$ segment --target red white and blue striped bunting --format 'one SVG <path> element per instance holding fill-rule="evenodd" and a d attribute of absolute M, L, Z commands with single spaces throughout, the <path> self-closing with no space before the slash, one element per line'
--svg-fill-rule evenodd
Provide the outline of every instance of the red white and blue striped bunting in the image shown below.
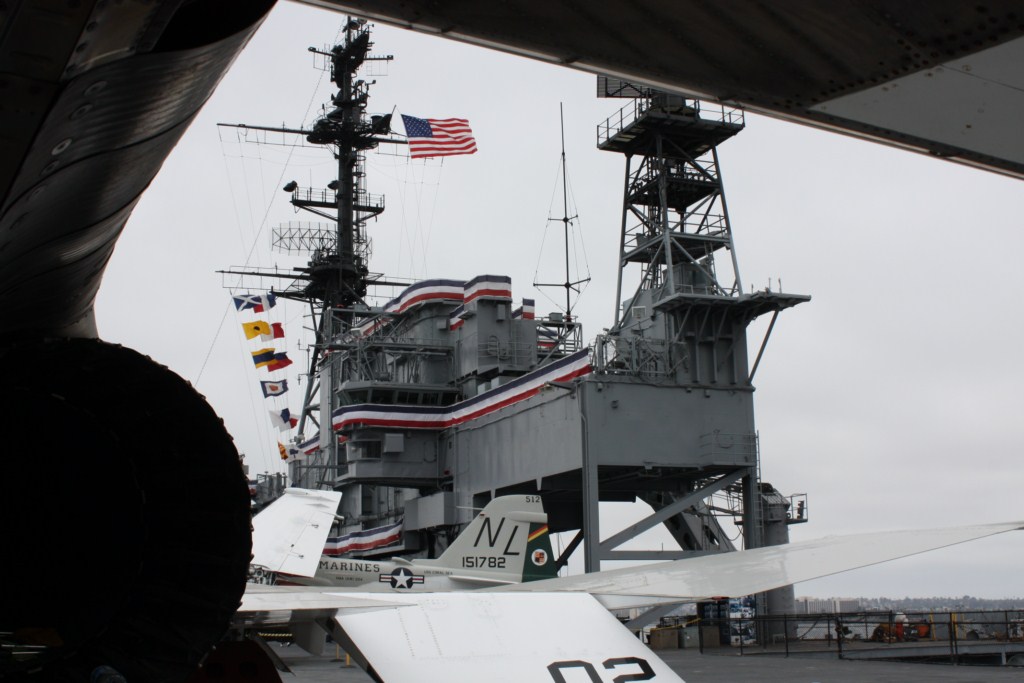
<path fill-rule="evenodd" d="M 463 302 L 465 283 L 461 281 L 437 279 L 423 281 L 412 285 L 404 290 L 400 295 L 386 304 L 383 309 L 389 313 L 403 313 L 413 307 L 429 301 L 440 301 Z"/>
<path fill-rule="evenodd" d="M 445 407 L 437 407 L 361 404 L 339 408 L 334 413 L 332 423 L 335 431 L 354 426 L 369 426 L 416 429 L 442 429 L 474 420 L 525 400 L 537 394 L 548 381 L 567 381 L 587 375 L 592 371 L 588 350 L 584 349 L 518 378 L 502 386 L 461 402 Z M 297 448 L 301 455 L 311 455 L 319 449 L 319 435 L 300 443 Z"/>
<path fill-rule="evenodd" d="M 443 429 L 477 419 L 527 399 L 539 393 L 547 382 L 571 380 L 591 373 L 589 350 L 585 349 L 513 380 L 509 383 L 453 405 L 444 407 L 362 404 L 341 407 L 335 410 L 332 417 L 333 429 L 339 430 L 355 426 L 365 426 L 416 429 Z"/>
<path fill-rule="evenodd" d="M 507 276 L 491 275 L 480 275 L 465 283 L 464 290 L 464 304 L 481 298 L 505 300 L 511 301 L 512 297 L 511 288 L 511 278 Z"/>
<path fill-rule="evenodd" d="M 383 547 L 397 543 L 401 538 L 403 530 L 403 520 L 394 524 L 351 533 L 340 537 L 328 538 L 324 548 L 323 555 L 330 556 L 337 556 L 348 552 L 363 551 Z"/>
<path fill-rule="evenodd" d="M 546 349 L 554 348 L 557 344 L 559 339 L 559 333 L 553 329 L 541 326 L 537 326 L 537 343 L 539 348 Z"/>
<path fill-rule="evenodd" d="M 397 297 L 386 303 L 383 308 L 385 314 L 370 318 L 355 328 L 363 337 L 371 334 L 389 322 L 391 316 L 401 314 L 428 303 L 456 303 L 460 304 L 482 298 L 499 299 L 511 301 L 511 278 L 507 276 L 487 274 L 478 276 L 467 282 L 457 280 L 439 279 L 426 280 L 409 286 Z"/>
<path fill-rule="evenodd" d="M 524 297 L 522 305 L 512 312 L 512 319 L 520 319 L 531 320 L 535 319 L 535 301 L 532 299 L 525 299 Z"/>
<path fill-rule="evenodd" d="M 299 444 L 295 447 L 297 450 L 299 455 L 313 455 L 319 448 L 319 436 L 315 436 Z"/>
<path fill-rule="evenodd" d="M 465 321 L 462 316 L 465 310 L 464 305 L 460 305 L 449 314 L 449 329 L 453 331 L 462 327 Z"/>

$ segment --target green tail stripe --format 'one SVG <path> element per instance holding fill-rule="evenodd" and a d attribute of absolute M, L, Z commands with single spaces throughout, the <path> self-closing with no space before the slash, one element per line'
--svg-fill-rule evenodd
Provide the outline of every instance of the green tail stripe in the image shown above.
<path fill-rule="evenodd" d="M 542 533 L 535 539 L 527 543 L 526 557 L 524 561 L 522 581 L 526 582 L 557 577 L 556 560 L 551 547 L 550 533 Z M 530 523 L 529 536 L 547 525 L 535 523 Z"/>

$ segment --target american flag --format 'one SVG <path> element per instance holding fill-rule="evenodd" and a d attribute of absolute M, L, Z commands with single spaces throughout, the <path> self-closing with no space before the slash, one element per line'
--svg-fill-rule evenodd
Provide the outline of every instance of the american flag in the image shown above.
<path fill-rule="evenodd" d="M 466 119 L 451 118 L 447 119 L 425 119 L 402 115 L 403 122 L 406 130 L 411 159 L 475 153 L 477 149 L 474 137 Z"/>

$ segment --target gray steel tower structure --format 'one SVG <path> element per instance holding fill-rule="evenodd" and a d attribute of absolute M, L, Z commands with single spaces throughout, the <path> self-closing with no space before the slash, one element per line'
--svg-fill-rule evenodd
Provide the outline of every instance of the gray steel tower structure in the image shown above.
<path fill-rule="evenodd" d="M 743 130 L 743 112 L 599 76 L 598 96 L 628 98 L 630 102 L 598 128 L 598 148 L 623 154 L 626 161 L 621 231 L 615 323 L 607 335 L 599 337 L 595 352 L 596 368 L 616 378 L 616 391 L 629 390 L 631 409 L 642 415 L 663 401 L 671 405 L 668 430 L 657 437 L 654 449 L 680 481 L 678 490 L 663 489 L 637 493 L 657 511 L 645 522 L 601 542 L 599 551 L 588 550 L 588 567 L 596 567 L 602 558 L 616 556 L 603 551 L 659 521 L 665 524 L 684 550 L 720 549 L 727 544 L 706 501 L 717 490 L 733 491 L 740 499 L 733 516 L 742 522 L 744 546 L 750 548 L 788 542 L 787 524 L 806 521 L 806 499 L 794 502 L 759 480 L 759 444 L 753 416 L 753 378 L 779 312 L 811 297 L 770 291 L 743 292 L 716 147 Z M 769 312 L 772 317 L 752 367 L 748 365 L 747 327 L 754 319 Z M 769 596 L 769 613 L 793 609 L 790 588 Z M 599 487 L 599 471 L 588 476 Z M 587 499 L 593 516 L 597 507 Z"/>

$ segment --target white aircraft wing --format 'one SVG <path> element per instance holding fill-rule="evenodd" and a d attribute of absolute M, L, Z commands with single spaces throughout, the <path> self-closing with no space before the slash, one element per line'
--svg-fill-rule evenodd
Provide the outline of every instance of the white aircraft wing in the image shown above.
<path fill-rule="evenodd" d="M 248 585 L 234 622 L 235 627 L 246 628 L 289 625 L 293 632 L 312 622 L 329 629 L 337 642 L 376 680 L 392 683 L 419 683 L 423 681 L 479 683 L 482 679 L 490 682 L 651 680 L 666 683 L 683 683 L 669 667 L 618 622 L 605 607 L 586 593 L 501 594 L 472 592 L 387 594 L 343 592 L 319 587 Z"/>
<path fill-rule="evenodd" d="M 391 683 L 418 683 L 429 679 L 457 683 L 529 681 L 564 683 L 575 681 L 603 682 L 648 680 L 681 683 L 681 679 L 609 613 L 607 607 L 689 601 L 720 596 L 741 596 L 1017 529 L 1024 529 L 1022 522 L 934 530 L 887 532 L 827 538 L 786 545 L 548 580 L 473 592 L 389 594 L 346 592 L 323 588 L 249 586 L 235 620 L 236 625 L 315 622 L 331 630 L 333 636 L 375 680 Z"/>
<path fill-rule="evenodd" d="M 696 601 L 719 597 L 739 597 L 825 576 L 896 559 L 1013 530 L 1024 530 L 1024 521 L 941 529 L 880 532 L 846 536 L 836 536 L 744 551 L 723 553 L 682 560 L 513 585 L 490 589 L 494 591 L 573 591 L 591 593 L 610 609 L 667 602 Z"/>
<path fill-rule="evenodd" d="M 505 594 L 470 592 L 380 597 L 417 604 L 397 606 L 394 610 L 346 611 L 333 618 L 334 637 L 377 680 L 392 683 L 443 681 L 450 683 L 552 682 L 581 681 L 653 681 L 665 683 L 683 683 L 681 678 L 589 595 L 576 593 Z"/>
<path fill-rule="evenodd" d="M 341 498 L 341 492 L 288 488 L 282 496 L 253 518 L 253 558 L 251 563 L 273 571 L 309 577 L 315 574 Z"/>

